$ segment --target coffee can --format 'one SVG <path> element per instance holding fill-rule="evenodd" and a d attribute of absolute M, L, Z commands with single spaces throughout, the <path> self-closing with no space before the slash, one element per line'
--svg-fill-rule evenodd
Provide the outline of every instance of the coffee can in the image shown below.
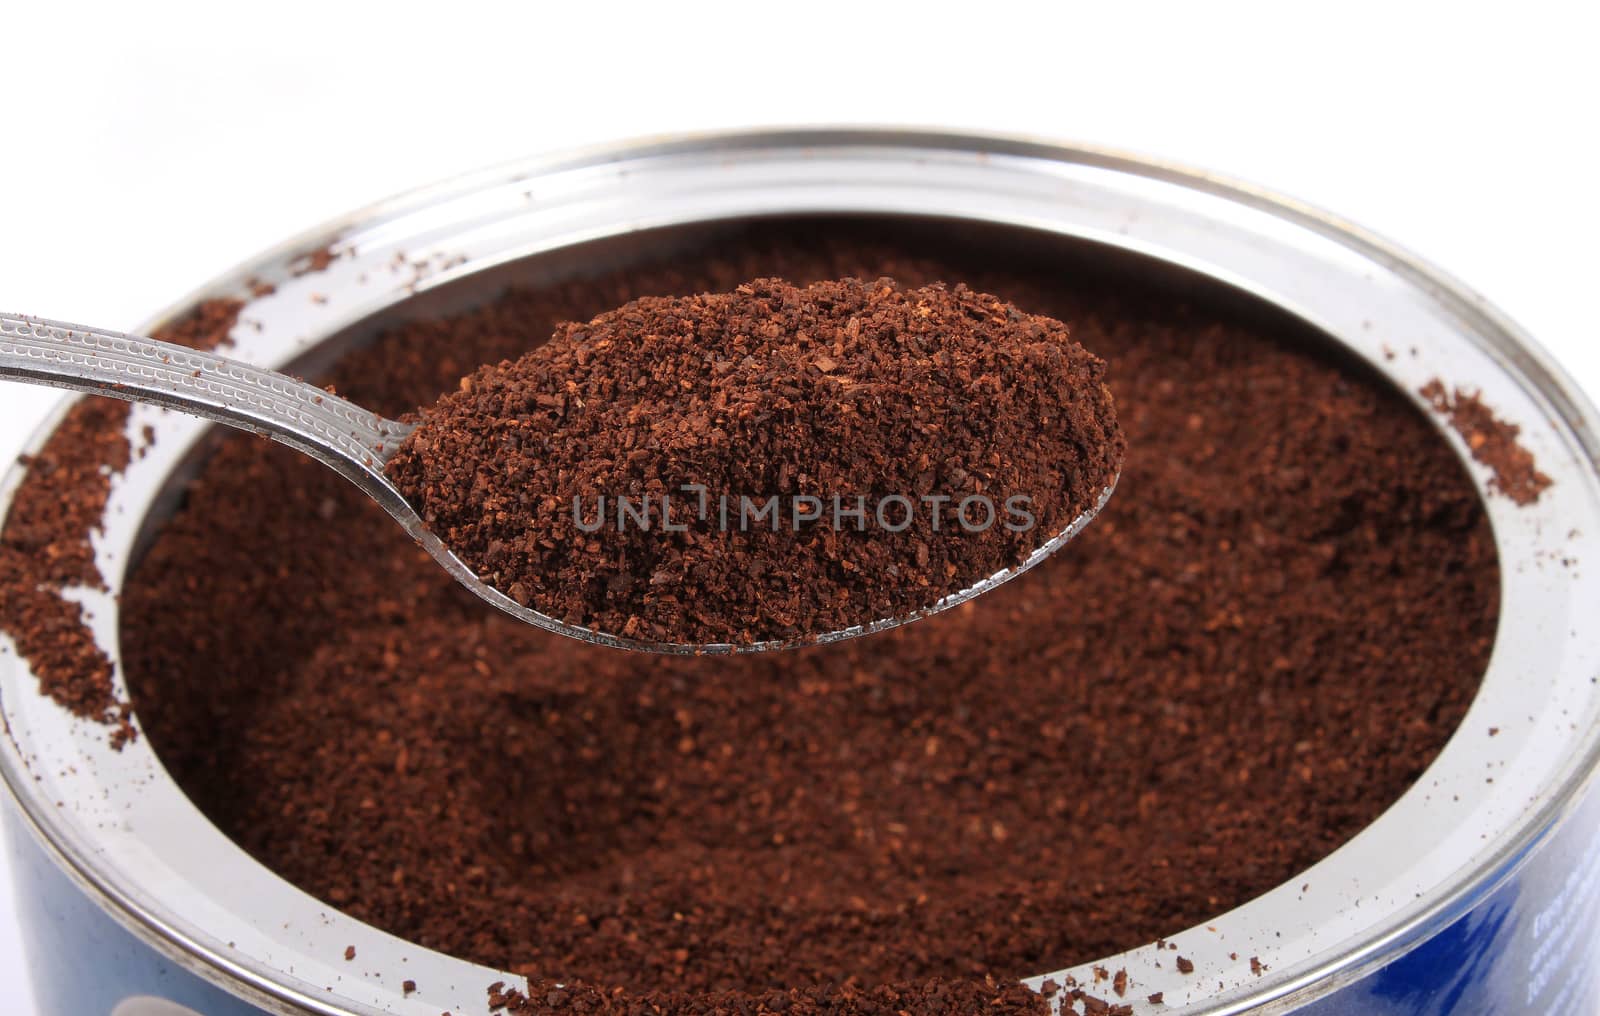
<path fill-rule="evenodd" d="M 683 136 L 583 150 L 491 169 L 370 206 L 249 260 L 134 330 L 149 332 L 211 297 L 246 299 L 231 355 L 309 375 L 393 320 L 463 310 L 515 280 L 532 284 L 690 245 L 750 218 L 808 215 L 917 217 L 1064 240 L 1137 256 L 1254 296 L 1310 323 L 1423 407 L 1418 391 L 1436 377 L 1480 396 L 1511 424 L 1554 482 L 1532 506 L 1499 497 L 1459 435 L 1440 425 L 1482 491 L 1502 566 L 1497 639 L 1480 689 L 1463 722 L 1419 781 L 1364 830 L 1296 878 L 1196 927 L 1171 929 L 1164 941 L 1027 978 L 1028 986 L 1076 984 L 1138 1014 L 1300 1013 L 1315 1016 L 1600 1012 L 1600 795 L 1593 787 L 1600 746 L 1600 568 L 1589 567 L 1600 530 L 1600 443 L 1593 404 L 1534 341 L 1468 288 L 1392 244 L 1312 207 L 1218 176 L 1107 150 L 1018 138 L 886 129 L 810 129 Z M 355 920 L 283 880 L 227 839 L 180 791 L 143 737 L 114 750 L 103 726 L 75 718 L 46 696 L 7 636 L 0 636 L 0 769 L 10 790 L 6 838 L 36 995 L 45 1016 L 286 1013 L 460 1015 L 488 1012 L 487 986 L 519 978 L 415 945 Z M 76 589 L 102 649 L 118 661 L 118 594 L 128 570 L 172 506 L 209 424 L 135 406 L 129 428 L 153 427 L 157 441 L 115 478 L 94 549 L 108 589 Z M 0 486 L 0 512 L 8 508 L 26 467 L 13 465 Z M 30 451 L 47 441 L 64 408 L 33 435 Z M 1120 996 L 1098 969 L 1127 972 Z"/>

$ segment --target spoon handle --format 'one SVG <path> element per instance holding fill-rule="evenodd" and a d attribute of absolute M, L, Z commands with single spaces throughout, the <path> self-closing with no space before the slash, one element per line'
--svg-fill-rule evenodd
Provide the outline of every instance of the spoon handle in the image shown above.
<path fill-rule="evenodd" d="M 39 318 L 0 313 L 0 377 L 167 407 L 268 436 L 308 453 L 369 488 L 375 478 L 382 484 L 382 467 L 412 426 L 382 417 L 306 382 L 217 355 L 151 339 Z"/>

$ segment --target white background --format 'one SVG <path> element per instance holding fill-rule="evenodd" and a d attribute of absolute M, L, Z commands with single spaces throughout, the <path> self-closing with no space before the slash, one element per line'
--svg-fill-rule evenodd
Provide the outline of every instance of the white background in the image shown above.
<path fill-rule="evenodd" d="M 574 2 L 559 8 L 274 3 L 245 10 L 222 3 L 5 6 L 0 37 L 0 308 L 125 329 L 224 269 L 301 230 L 379 197 L 483 164 L 590 141 L 699 128 L 796 123 L 901 123 L 1021 132 L 1118 146 L 1231 173 L 1324 206 L 1385 234 L 1458 275 L 1516 317 L 1599 397 L 1597 123 L 1600 89 L 1593 25 L 1578 22 L 1575 5 L 1413 6 L 1343 3 L 1316 12 L 1300 4 L 1020 6 L 989 2 L 953 8 L 804 4 L 787 11 L 660 4 L 633 11 Z M 4 863 L 0 857 L 0 1014 L 32 1013 Z M 0 383 L 0 463 L 9 462 L 56 394 Z"/>

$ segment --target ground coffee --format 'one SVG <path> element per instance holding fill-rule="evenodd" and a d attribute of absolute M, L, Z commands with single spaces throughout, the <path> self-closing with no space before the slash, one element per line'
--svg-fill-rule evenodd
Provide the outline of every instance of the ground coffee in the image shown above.
<path fill-rule="evenodd" d="M 721 294 L 646 298 L 556 331 L 552 339 L 519 359 L 481 368 L 426 411 L 386 469 L 431 529 L 480 576 L 519 603 L 570 623 L 642 640 L 693 644 L 792 640 L 910 614 L 1011 567 L 1096 505 L 1121 466 L 1123 447 L 1101 362 L 1068 338 L 1066 327 L 960 285 L 902 289 L 888 279 L 825 281 L 802 288 L 765 278 Z"/>
<path fill-rule="evenodd" d="M 12 501 L 0 542 L 0 619 L 40 682 L 43 691 L 78 715 L 110 724 L 113 742 L 119 745 L 134 735 L 127 704 L 118 700 L 113 687 L 111 661 L 96 644 L 77 601 L 61 594 L 68 587 L 104 588 L 91 541 L 109 495 L 112 476 L 126 466 L 134 450 L 126 432 L 131 407 L 124 401 L 88 398 L 71 406 L 55 430 L 53 438 L 37 455 L 22 458 L 28 474 Z M 208 350 L 225 344 L 242 305 L 237 300 L 211 300 L 155 337 L 178 344 Z"/>
<path fill-rule="evenodd" d="M 1452 393 L 1441 380 L 1433 379 L 1419 391 L 1437 413 L 1445 417 L 1466 443 L 1473 457 L 1492 471 L 1491 486 L 1514 502 L 1524 506 L 1536 502 L 1543 491 L 1551 485 L 1551 479 L 1537 468 L 1533 455 L 1519 442 L 1520 428 L 1501 420 L 1483 403 L 1479 394 L 1456 390 Z"/>
<path fill-rule="evenodd" d="M 1401 397 L 1328 349 L 1314 332 L 1273 312 L 1064 253 L 1021 254 L 1015 232 L 986 247 L 982 234 L 887 221 L 762 223 L 691 253 L 590 279 L 518 291 L 457 319 L 408 323 L 347 358 L 331 378 L 354 399 L 393 415 L 433 401 L 476 364 L 519 356 L 555 328 L 641 296 L 728 289 L 749 277 L 958 279 L 1068 323 L 1105 360 L 1131 450 L 1115 498 L 1069 552 L 967 606 L 884 636 L 768 657 L 663 659 L 588 648 L 503 617 L 463 591 L 353 487 L 294 452 L 244 437 L 224 439 L 123 591 L 123 654 L 140 721 L 170 772 L 213 820 L 263 862 L 332 905 L 425 945 L 533 975 L 541 987 L 513 1003 L 539 1011 L 585 1006 L 710 1013 L 750 1012 L 794 988 L 815 1011 L 916 1012 L 937 992 L 1010 1013 L 1038 1003 L 1001 995 L 1008 980 L 1111 953 L 1200 922 L 1294 876 L 1371 821 L 1423 770 L 1464 714 L 1488 656 L 1498 608 L 1494 544 L 1472 484 L 1433 427 Z M 51 454 L 87 454 L 72 434 Z"/>

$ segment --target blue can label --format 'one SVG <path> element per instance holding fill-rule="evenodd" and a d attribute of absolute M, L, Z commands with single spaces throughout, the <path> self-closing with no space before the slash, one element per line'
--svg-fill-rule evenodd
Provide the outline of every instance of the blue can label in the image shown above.
<path fill-rule="evenodd" d="M 1506 1016 L 1524 1014 L 1589 1016 L 1600 1011 L 1600 828 L 1600 792 L 1592 785 L 1579 808 L 1528 850 L 1507 862 L 1500 873 L 1512 872 L 1497 888 L 1468 902 L 1468 907 L 1407 953 L 1358 980 L 1295 1011 L 1310 1016 Z"/>

